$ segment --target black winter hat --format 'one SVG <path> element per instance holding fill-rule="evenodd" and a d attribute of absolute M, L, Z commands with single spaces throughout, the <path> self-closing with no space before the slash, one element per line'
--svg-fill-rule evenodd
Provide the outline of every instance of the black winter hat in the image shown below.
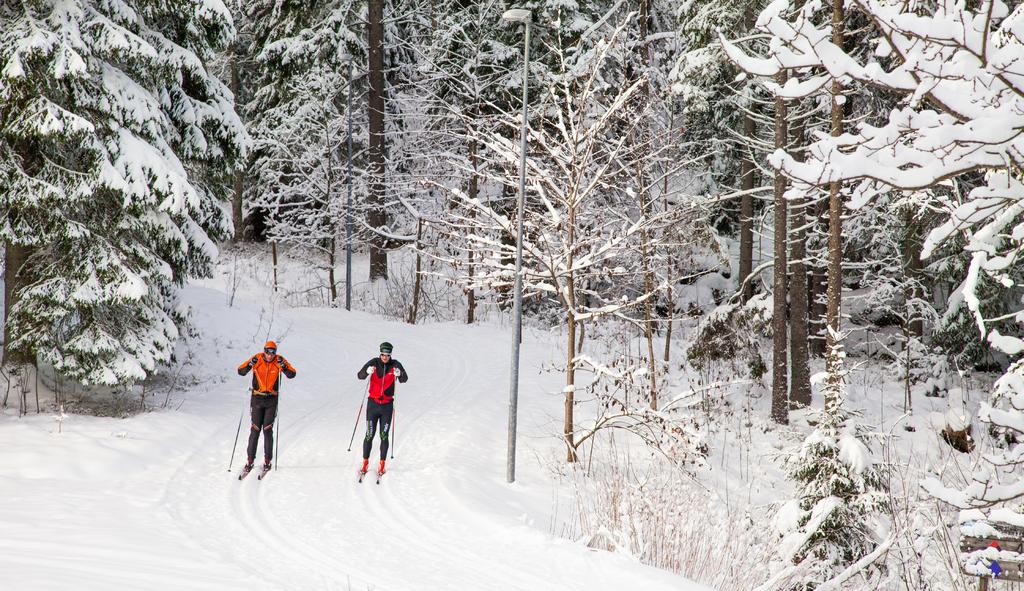
<path fill-rule="evenodd" d="M 379 349 L 380 352 L 383 353 L 391 354 L 393 350 L 393 345 L 388 342 L 384 342 L 380 344 Z"/>

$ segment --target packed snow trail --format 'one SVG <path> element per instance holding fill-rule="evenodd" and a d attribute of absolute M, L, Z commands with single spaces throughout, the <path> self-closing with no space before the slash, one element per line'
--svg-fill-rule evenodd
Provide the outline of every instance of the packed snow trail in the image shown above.
<path fill-rule="evenodd" d="M 272 314 L 249 301 L 227 308 L 223 292 L 194 287 L 185 292 L 204 337 L 196 347 L 190 369 L 201 381 L 176 397 L 184 402 L 181 410 L 148 413 L 125 420 L 71 417 L 58 435 L 53 416 L 0 417 L 0 532 L 0 577 L 10 589 L 107 589 L 116 586 L 137 589 L 366 589 L 400 591 L 415 589 L 694 589 L 698 586 L 620 555 L 598 552 L 550 535 L 553 487 L 536 457 L 557 457 L 557 443 L 548 437 L 550 408 L 559 409 L 557 378 L 538 374 L 537 369 L 552 356 L 545 346 L 525 347 L 518 483 L 504 483 L 508 334 L 494 327 L 451 324 L 411 326 L 360 313 L 317 309 L 278 310 Z M 278 339 L 281 353 L 297 368 L 297 378 L 283 381 L 279 406 L 280 462 L 269 478 L 236 480 L 244 459 L 245 422 L 232 472 L 226 470 L 239 414 L 247 406 L 249 377 L 238 377 L 234 368 L 269 337 Z M 345 450 L 367 384 L 354 375 L 384 339 L 395 344 L 394 356 L 408 368 L 409 382 L 397 385 L 393 440 L 395 454 L 380 485 L 356 482 L 364 425 L 361 420 L 351 452 Z M 379 438 L 375 438 L 371 465 L 377 464 Z"/>

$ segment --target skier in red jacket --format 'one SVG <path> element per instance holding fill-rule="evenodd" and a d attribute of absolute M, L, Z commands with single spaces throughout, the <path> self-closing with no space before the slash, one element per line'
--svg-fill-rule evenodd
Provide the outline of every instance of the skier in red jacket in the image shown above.
<path fill-rule="evenodd" d="M 362 380 L 370 376 L 366 414 L 367 429 L 363 444 L 363 463 L 361 469 L 362 474 L 367 473 L 373 438 L 379 423 L 380 431 L 380 458 L 378 474 L 383 474 L 385 470 L 385 460 L 389 445 L 388 437 L 393 417 L 395 389 L 395 381 L 406 383 L 408 376 L 401 363 L 391 357 L 393 347 L 391 343 L 385 342 L 379 346 L 380 355 L 370 360 L 359 370 L 357 377 Z"/>

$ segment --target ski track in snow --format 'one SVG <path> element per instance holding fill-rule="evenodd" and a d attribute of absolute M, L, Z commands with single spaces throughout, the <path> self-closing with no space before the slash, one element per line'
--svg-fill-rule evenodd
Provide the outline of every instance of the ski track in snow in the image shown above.
<path fill-rule="evenodd" d="M 536 430 L 544 415 L 520 417 L 519 483 L 504 484 L 504 456 L 507 403 L 507 334 L 493 327 L 468 327 L 450 324 L 409 327 L 363 314 L 301 308 L 278 313 L 289 328 L 278 346 L 297 369 L 297 378 L 283 381 L 279 410 L 280 464 L 262 481 L 236 479 L 245 458 L 248 417 L 244 420 L 231 473 L 224 470 L 239 412 L 246 403 L 249 378 L 236 377 L 234 368 L 263 342 L 252 334 L 256 313 L 252 305 L 224 308 L 222 293 L 193 288 L 186 292 L 206 333 L 198 371 L 231 376 L 186 394 L 187 407 L 178 413 L 151 413 L 123 421 L 81 418 L 64 427 L 68 432 L 97 420 L 130 425 L 170 416 L 172 425 L 147 434 L 160 457 L 148 464 L 146 448 L 136 454 L 134 469 L 105 480 L 88 476 L 63 482 L 57 470 L 46 479 L 24 477 L 28 459 L 8 467 L 0 457 L 0 496 L 11 501 L 0 507 L 0 541 L 0 573 L 14 573 L 16 585 L 0 584 L 3 589 L 305 589 L 399 591 L 415 589 L 698 589 L 675 575 L 641 566 L 629 558 L 591 550 L 553 536 L 531 522 L 547 523 L 551 488 L 545 470 L 532 460 L 531 445 L 551 446 Z M 379 486 L 369 474 L 362 484 L 355 481 L 365 424 L 361 416 L 350 453 L 345 450 L 366 384 L 354 376 L 383 339 L 396 343 L 395 355 L 409 370 L 410 380 L 397 386 L 393 441 L 395 456 Z M 522 404 L 530 404 L 529 388 L 539 389 L 534 369 L 547 358 L 536 354 L 524 369 Z M 53 444 L 50 456 L 59 457 L 70 434 L 38 433 L 32 435 Z M 103 439 L 102 433 L 94 439 L 119 454 L 134 438 Z M 0 445 L 18 441 L 2 433 L 7 420 L 0 416 Z M 379 456 L 379 435 L 374 437 L 371 468 Z"/>

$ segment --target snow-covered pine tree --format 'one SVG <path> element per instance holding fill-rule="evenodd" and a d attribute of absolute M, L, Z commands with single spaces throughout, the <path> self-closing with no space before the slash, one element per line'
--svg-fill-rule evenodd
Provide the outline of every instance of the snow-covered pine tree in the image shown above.
<path fill-rule="evenodd" d="M 6 351 L 25 360 L 37 355 L 63 374 L 86 383 L 123 384 L 143 379 L 170 359 L 185 316 L 176 303 L 175 290 L 189 278 L 208 274 L 217 250 L 213 242 L 231 233 L 220 196 L 212 192 L 210 179 L 227 172 L 244 151 L 246 138 L 225 85 L 209 74 L 204 63 L 235 34 L 230 15 L 220 0 L 186 0 L 175 4 L 85 0 L 28 0 L 0 5 L 0 193 L 4 194 L 2 238 L 8 245 L 8 276 L 18 280 L 7 284 Z"/>
<path fill-rule="evenodd" d="M 856 422 L 858 414 L 847 409 L 845 402 L 845 373 L 830 377 L 829 386 L 834 389 L 826 397 L 828 401 L 823 411 L 815 411 L 810 417 L 818 423 L 801 445 L 786 460 L 787 475 L 798 486 L 793 499 L 783 504 L 776 515 L 775 524 L 781 536 L 778 552 L 779 561 L 771 578 L 758 589 L 764 591 L 779 589 L 806 591 L 839 588 L 841 584 L 855 577 L 865 576 L 880 567 L 873 565 L 891 542 L 882 535 L 878 514 L 886 499 L 881 469 L 874 463 L 864 428 Z M 828 354 L 834 358 L 829 366 L 842 368 L 844 355 L 841 337 L 836 336 Z"/>
<path fill-rule="evenodd" d="M 361 173 L 349 180 L 347 169 L 349 68 L 346 59 L 354 61 L 354 83 L 358 83 L 365 41 L 348 23 L 358 22 L 359 7 L 349 1 L 283 2 L 269 1 L 249 3 L 245 18 L 253 33 L 250 52 L 256 59 L 253 99 L 245 106 L 254 142 L 246 204 L 264 218 L 265 237 L 272 241 L 299 246 L 301 252 L 311 254 L 311 265 L 324 271 L 324 282 L 333 304 L 337 298 L 338 281 L 334 278 L 339 242 L 344 233 L 349 183 L 362 183 Z M 365 120 L 356 98 L 353 102 L 353 148 L 357 153 L 365 149 Z M 354 207 L 363 202 L 361 190 L 353 190 Z M 352 215 L 359 219 L 360 210 Z"/>
<path fill-rule="evenodd" d="M 745 131 L 744 124 L 751 123 L 752 98 L 756 89 L 753 79 L 736 80 L 739 71 L 726 55 L 718 41 L 718 31 L 727 31 L 730 37 L 745 36 L 752 26 L 761 2 L 729 0 L 718 2 L 706 2 L 698 0 L 682 0 L 673 7 L 680 40 L 680 55 L 670 75 L 679 104 L 680 126 L 687 158 L 703 158 L 708 161 L 702 168 L 701 184 L 692 188 L 693 192 L 718 192 L 741 187 L 746 170 L 741 163 L 751 159 L 751 147 L 743 142 L 743 134 L 753 134 L 752 128 Z"/>

